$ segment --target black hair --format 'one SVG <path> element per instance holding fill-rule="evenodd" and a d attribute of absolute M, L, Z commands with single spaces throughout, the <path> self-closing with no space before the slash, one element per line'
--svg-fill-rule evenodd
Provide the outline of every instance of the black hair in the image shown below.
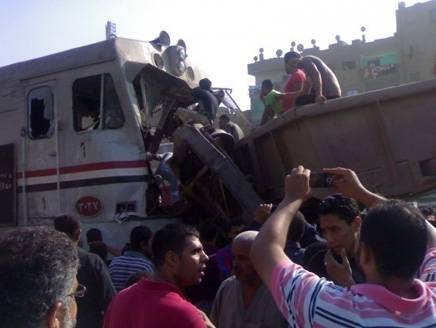
<path fill-rule="evenodd" d="M 165 226 L 161 229 L 155 233 L 152 244 L 153 261 L 156 267 L 158 268 L 164 263 L 166 255 L 168 251 L 172 251 L 181 256 L 183 252 L 185 245 L 185 240 L 187 236 L 194 236 L 198 238 L 200 237 L 198 231 L 193 227 L 178 223 L 173 224 L 169 224 Z"/>
<path fill-rule="evenodd" d="M 290 225 L 288 232 L 287 240 L 297 242 L 299 242 L 303 236 L 305 231 L 306 222 L 304 216 L 301 212 L 298 211 L 295 215 Z"/>
<path fill-rule="evenodd" d="M 58 301 L 62 301 L 66 306 L 65 310 L 68 311 L 67 295 L 71 292 L 77 272 L 78 264 L 77 248 L 71 240 L 65 234 L 46 227 L 32 227 L 5 234 L 0 237 L 0 320 L 2 328 L 32 328 L 41 327 L 51 307 Z"/>
<path fill-rule="evenodd" d="M 427 245 L 427 230 L 425 220 L 419 210 L 402 201 L 392 200 L 377 206 L 369 211 L 364 219 L 361 227 L 360 238 L 361 242 L 369 248 L 374 256 L 376 265 L 380 275 L 385 278 L 394 277 L 407 280 L 412 279 L 415 275 L 421 264 L 425 256 Z"/>
<path fill-rule="evenodd" d="M 298 53 L 294 51 L 290 51 L 285 54 L 284 59 L 285 63 L 286 63 L 290 60 L 294 59 L 298 59 L 301 58 L 301 55 Z"/>
<path fill-rule="evenodd" d="M 71 239 L 74 239 L 79 236 L 77 236 L 78 232 L 80 228 L 80 224 L 79 221 L 67 215 L 63 215 L 56 217 L 54 220 L 54 226 L 55 230 L 62 232 L 68 235 Z"/>
<path fill-rule="evenodd" d="M 151 230 L 146 226 L 142 225 L 141 225 L 132 229 L 130 235 L 130 246 L 133 251 L 142 251 L 141 248 L 141 243 L 145 242 L 148 243 L 151 238 L 153 234 Z"/>
<path fill-rule="evenodd" d="M 312 197 L 304 201 L 304 202 L 300 208 L 300 210 L 304 216 L 306 221 L 310 224 L 320 225 L 319 224 L 319 206 L 321 202 L 321 200 L 317 198 L 313 197 Z"/>
<path fill-rule="evenodd" d="M 200 89 L 206 90 L 210 90 L 211 86 L 212 86 L 212 82 L 207 78 L 206 78 L 199 80 L 199 85 Z"/>
<path fill-rule="evenodd" d="M 92 228 L 88 230 L 86 234 L 87 240 L 88 242 L 103 241 L 102 233 L 99 229 L 95 228 Z"/>
<path fill-rule="evenodd" d="M 95 243 L 91 243 L 89 246 L 89 252 L 97 255 L 104 261 L 106 261 L 106 258 L 108 253 L 108 249 L 106 244 L 102 242 L 99 242 Z"/>
<path fill-rule="evenodd" d="M 269 79 L 265 79 L 267 80 L 263 80 L 261 86 L 263 88 L 273 89 L 273 84 L 271 80 Z"/>
<path fill-rule="evenodd" d="M 334 194 L 322 200 L 319 206 L 319 215 L 327 215 L 331 214 L 335 215 L 340 219 L 344 221 L 349 224 L 351 224 L 357 215 L 358 217 L 360 213 L 359 208 L 357 202 L 353 199 L 345 197 L 340 194 Z"/>
<path fill-rule="evenodd" d="M 219 117 L 220 120 L 224 120 L 228 122 L 230 121 L 230 119 L 228 115 L 224 114 Z"/>

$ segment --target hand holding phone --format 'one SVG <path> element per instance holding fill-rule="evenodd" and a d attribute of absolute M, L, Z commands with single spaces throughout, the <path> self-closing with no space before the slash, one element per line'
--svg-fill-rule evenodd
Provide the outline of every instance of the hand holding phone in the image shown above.
<path fill-rule="evenodd" d="M 333 180 L 333 175 L 327 173 L 321 172 L 312 172 L 310 175 L 310 179 L 309 184 L 311 188 L 330 188 L 332 184 Z"/>

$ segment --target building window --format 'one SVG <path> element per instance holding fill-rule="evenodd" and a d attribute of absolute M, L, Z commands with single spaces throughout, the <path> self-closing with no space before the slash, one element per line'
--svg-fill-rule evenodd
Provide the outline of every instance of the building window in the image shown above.
<path fill-rule="evenodd" d="M 73 104 L 74 126 L 75 131 L 89 131 L 99 129 L 117 129 L 122 127 L 125 121 L 118 97 L 115 88 L 111 74 L 99 74 L 78 79 L 73 82 Z"/>
<path fill-rule="evenodd" d="M 28 108 L 28 134 L 30 138 L 35 139 L 46 138 L 50 137 L 53 133 L 54 110 L 53 106 L 53 94 L 49 86 L 43 86 L 30 91 L 27 98 Z"/>
<path fill-rule="evenodd" d="M 399 62 L 399 55 L 395 52 L 390 52 L 377 56 L 365 57 L 361 57 L 361 67 L 364 79 L 374 79 L 397 72 L 397 66 Z"/>
<path fill-rule="evenodd" d="M 343 71 L 344 70 L 352 70 L 356 68 L 356 62 L 354 61 L 344 61 L 342 64 Z"/>

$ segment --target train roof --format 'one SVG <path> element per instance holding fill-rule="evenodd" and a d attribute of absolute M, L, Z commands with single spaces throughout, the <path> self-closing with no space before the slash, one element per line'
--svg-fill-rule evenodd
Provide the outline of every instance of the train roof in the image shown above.
<path fill-rule="evenodd" d="M 115 38 L 75 48 L 49 55 L 5 66 L 0 68 L 0 84 L 4 84 L 6 81 L 17 80 L 21 81 L 72 69 L 111 61 L 117 59 L 120 53 L 127 54 L 130 52 L 136 52 L 142 43 L 151 46 L 148 42 L 124 38 Z"/>

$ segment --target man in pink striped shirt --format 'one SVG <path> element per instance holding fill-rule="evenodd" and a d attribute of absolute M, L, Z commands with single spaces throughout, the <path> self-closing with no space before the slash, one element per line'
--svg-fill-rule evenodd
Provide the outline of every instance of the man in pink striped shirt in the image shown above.
<path fill-rule="evenodd" d="M 368 213 L 362 224 L 359 243 L 359 262 L 368 283 L 354 285 L 349 289 L 345 289 L 306 270 L 291 261 L 283 251 L 286 240 L 286 232 L 297 210 L 310 193 L 309 181 L 310 171 L 300 166 L 285 178 L 285 196 L 279 207 L 263 226 L 252 247 L 251 258 L 256 269 L 271 291 L 277 304 L 292 327 L 436 327 L 436 283 L 422 281 L 434 281 L 436 273 L 436 230 L 424 220 L 419 211 L 400 201 L 390 201 L 370 192 L 362 185 L 354 172 L 343 168 L 325 169 L 325 172 L 334 175 L 333 186 L 347 197 L 351 197 L 372 208 Z M 417 272 L 421 275 L 421 280 L 415 279 Z"/>

